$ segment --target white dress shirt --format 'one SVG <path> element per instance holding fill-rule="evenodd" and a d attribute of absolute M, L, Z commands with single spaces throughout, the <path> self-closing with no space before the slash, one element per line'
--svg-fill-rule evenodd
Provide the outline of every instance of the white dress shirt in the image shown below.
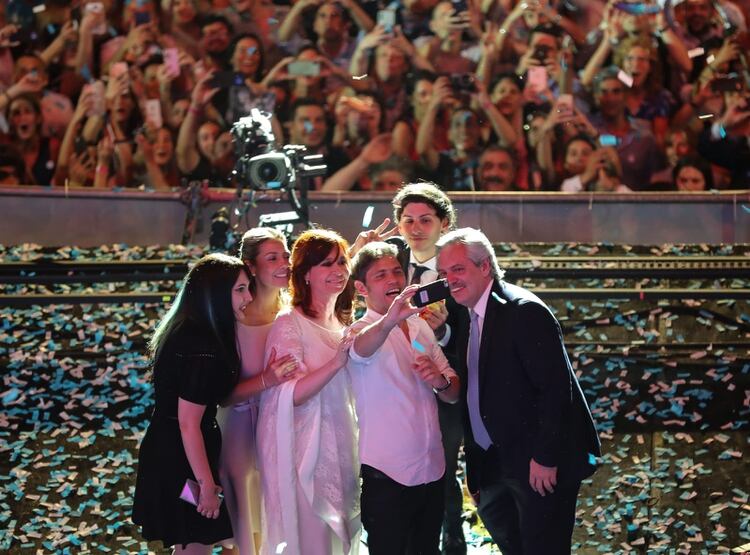
<path fill-rule="evenodd" d="M 415 257 L 413 251 L 410 251 L 410 257 L 407 272 L 407 279 L 406 283 L 410 284 L 413 275 L 415 271 L 414 265 L 423 266 L 427 268 L 420 277 L 420 285 L 424 285 L 436 281 L 439 277 L 437 269 L 437 255 L 423 262 L 419 262 Z M 450 326 L 446 322 L 445 327 L 445 332 L 442 338 L 437 343 L 444 348 L 448 343 L 450 339 L 452 331 Z"/>
<path fill-rule="evenodd" d="M 475 306 L 471 309 L 477 314 L 478 318 L 477 318 L 479 330 L 479 343 L 481 347 L 481 339 L 488 300 L 495 280 L 491 280 Z M 468 352 L 467 350 L 467 367 L 468 365 Z"/>
<path fill-rule="evenodd" d="M 432 330 L 424 320 L 415 315 L 406 320 L 411 343 L 398 325 L 392 329 L 381 347 L 371 356 L 366 358 L 357 354 L 353 346 L 350 350 L 350 357 L 347 367 L 351 377 L 359 426 L 359 453 L 361 462 L 377 469 L 402 485 L 413 486 L 433 482 L 442 477 L 445 471 L 445 462 L 437 409 L 437 400 L 430 385 L 421 380 L 413 368 L 417 356 L 424 354 L 432 358 L 441 373 L 452 380 L 457 379 L 435 338 Z M 352 327 L 360 329 L 378 320 L 382 316 L 369 308 L 364 316 Z M 423 354 L 413 346 L 414 339 L 425 349 Z"/>

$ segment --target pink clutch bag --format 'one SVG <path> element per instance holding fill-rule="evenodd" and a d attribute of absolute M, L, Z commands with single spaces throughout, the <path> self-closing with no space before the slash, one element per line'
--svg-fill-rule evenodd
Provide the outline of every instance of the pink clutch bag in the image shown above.
<path fill-rule="evenodd" d="M 191 479 L 187 479 L 180 493 L 179 498 L 193 505 L 197 506 L 199 498 L 200 491 L 200 487 L 198 483 Z"/>

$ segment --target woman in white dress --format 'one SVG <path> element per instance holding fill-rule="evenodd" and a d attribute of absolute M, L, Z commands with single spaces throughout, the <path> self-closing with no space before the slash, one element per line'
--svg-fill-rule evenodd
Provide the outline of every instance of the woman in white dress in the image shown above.
<path fill-rule="evenodd" d="M 278 316 L 269 334 L 266 348 L 267 357 L 293 355 L 299 365 L 296 377 L 262 393 L 258 431 L 258 443 L 265 514 L 262 554 L 323 555 L 357 553 L 360 524 L 357 445 L 355 415 L 348 373 L 340 371 L 345 367 L 351 342 L 346 326 L 350 322 L 353 288 L 349 281 L 348 243 L 334 231 L 312 230 L 301 234 L 292 248 L 290 290 L 292 307 Z"/>
<path fill-rule="evenodd" d="M 292 356 L 281 357 L 271 356 L 265 373 L 263 365 L 266 340 L 274 319 L 285 304 L 284 290 L 289 284 L 289 254 L 283 234 L 271 228 L 255 228 L 246 232 L 242 239 L 240 255 L 254 278 L 253 301 L 246 306 L 243 319 L 238 321 L 236 333 L 241 355 L 241 372 L 240 381 L 224 404 L 229 406 L 223 410 L 219 419 L 223 438 L 220 465 L 220 476 L 234 534 L 233 549 L 225 546 L 224 553 L 238 553 L 242 555 L 255 555 L 260 552 L 261 536 L 261 491 L 256 452 L 256 426 L 261 391 L 294 376 L 295 362 Z"/>

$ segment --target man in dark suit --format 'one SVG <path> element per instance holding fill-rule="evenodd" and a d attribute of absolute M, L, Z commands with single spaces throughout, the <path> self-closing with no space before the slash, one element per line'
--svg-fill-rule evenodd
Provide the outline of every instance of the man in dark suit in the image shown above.
<path fill-rule="evenodd" d="M 438 242 L 438 271 L 448 280 L 453 298 L 470 311 L 461 313 L 457 329 L 458 370 L 465 400 L 464 420 L 468 486 L 477 501 L 480 517 L 504 555 L 570 553 L 576 501 L 581 481 L 594 472 L 596 457 L 600 456 L 600 445 L 591 415 L 566 353 L 559 324 L 547 306 L 531 292 L 503 281 L 491 244 L 482 232 L 468 227 L 445 234 Z"/>

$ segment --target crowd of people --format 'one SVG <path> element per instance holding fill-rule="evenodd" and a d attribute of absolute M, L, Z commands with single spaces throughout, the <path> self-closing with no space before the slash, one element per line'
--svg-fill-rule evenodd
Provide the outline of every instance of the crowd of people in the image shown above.
<path fill-rule="evenodd" d="M 42 2 L 11 0 L 0 5 L 0 184 L 173 189 L 201 180 L 216 186 L 232 186 L 235 151 L 230 131 L 232 124 L 255 107 L 272 114 L 276 142 L 302 145 L 326 158 L 328 173 L 314 180 L 313 189 L 333 191 L 392 190 L 416 178 L 434 180 L 446 191 L 627 191 L 747 188 L 750 183 L 748 69 L 750 3 L 746 0 L 683 0 L 679 2 L 575 0 L 408 0 L 403 3 L 365 0 L 175 0 L 49 0 Z"/>
<path fill-rule="evenodd" d="M 488 238 L 477 229 L 455 229 L 455 212 L 448 196 L 435 185 L 423 182 L 404 185 L 393 198 L 395 227 L 387 220 L 376 229 L 361 233 L 351 246 L 333 230 L 313 229 L 298 235 L 289 253 L 285 238 L 272 228 L 253 228 L 244 234 L 239 258 L 218 254 L 207 255 L 192 267 L 172 307 L 157 327 L 151 341 L 155 406 L 140 449 L 132 518 L 147 540 L 160 540 L 178 553 L 207 554 L 216 543 L 228 554 L 356 555 L 363 527 L 370 555 L 466 555 L 467 549 L 462 523 L 463 498 L 457 472 L 460 445 L 465 445 L 467 485 L 493 541 L 507 554 L 570 553 L 580 481 L 594 473 L 601 448 L 590 412 L 565 351 L 560 326 L 548 307 L 530 292 L 505 282 Z"/>

